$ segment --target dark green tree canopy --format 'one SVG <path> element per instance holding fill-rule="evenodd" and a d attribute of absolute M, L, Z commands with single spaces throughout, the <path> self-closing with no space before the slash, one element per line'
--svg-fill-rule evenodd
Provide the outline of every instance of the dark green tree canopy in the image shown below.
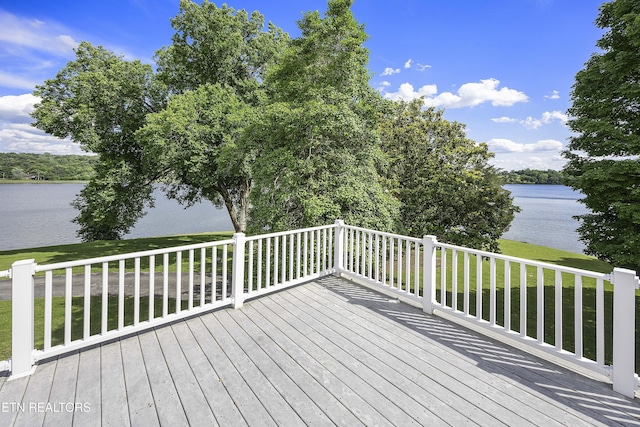
<path fill-rule="evenodd" d="M 34 126 L 60 138 L 70 138 L 84 149 L 99 154 L 95 177 L 81 192 L 74 205 L 80 212 L 75 220 L 80 226 L 79 235 L 85 240 L 112 239 L 122 237 L 144 214 L 144 208 L 153 206 L 151 185 L 161 174 L 154 160 L 144 156 L 144 148 L 135 136 L 136 131 L 144 125 L 147 114 L 164 108 L 166 93 L 163 85 L 158 83 L 150 66 L 137 61 L 127 61 L 101 47 L 95 47 L 83 41 L 76 50 L 76 59 L 68 63 L 54 78 L 36 87 L 34 94 L 42 99 L 33 112 Z"/>
<path fill-rule="evenodd" d="M 356 22 L 350 9 L 351 0 L 330 0 L 324 18 L 317 12 L 307 13 L 299 23 L 303 36 L 292 41 L 279 62 L 267 76 L 266 83 L 272 102 L 245 135 L 259 148 L 253 169 L 256 187 L 252 194 L 252 222 L 254 231 L 287 229 L 324 224 L 340 218 L 352 224 L 387 230 L 394 230 L 397 217 L 397 201 L 383 190 L 377 168 L 382 159 L 376 127 L 376 108 L 382 101 L 368 84 L 368 52 L 361 44 L 367 39 L 363 27 Z"/>
<path fill-rule="evenodd" d="M 388 157 L 390 165 L 387 175 L 387 185 L 400 202 L 402 232 L 417 236 L 428 234 L 436 235 L 441 241 L 482 249 L 498 251 L 498 239 L 509 227 L 518 208 L 514 206 L 509 192 L 502 188 L 502 180 L 497 171 L 487 163 L 492 156 L 485 144 L 477 144 L 465 136 L 464 125 L 444 120 L 443 111 L 432 108 L 422 110 L 422 98 L 409 102 L 391 103 L 391 107 L 380 123 L 383 149 Z"/>
<path fill-rule="evenodd" d="M 249 15 L 245 10 L 235 10 L 225 4 L 219 9 L 215 4 L 205 0 L 200 4 L 187 0 L 180 0 L 180 13 L 170 21 L 175 32 L 170 46 L 160 49 L 156 54 L 159 78 L 174 92 L 178 93 L 196 88 L 207 83 L 219 83 L 235 88 L 244 99 L 256 102 L 260 99 L 256 91 L 269 67 L 274 64 L 286 45 L 289 38 L 287 34 L 269 22 L 267 31 L 263 30 L 265 17 L 256 10 Z"/>
<path fill-rule="evenodd" d="M 640 65 L 640 3 L 633 0 L 616 0 L 602 4 L 596 26 L 607 30 L 597 44 L 602 51 L 594 54 L 576 75 L 572 93 L 572 106 L 569 110 L 570 119 L 568 125 L 574 133 L 564 155 L 569 161 L 565 169 L 568 176 L 568 183 L 574 188 L 583 192 L 585 196 L 581 201 L 591 212 L 578 218 L 583 222 L 578 230 L 587 247 L 586 252 L 621 267 L 640 269 L 640 172 Z"/>
<path fill-rule="evenodd" d="M 262 77 L 284 48 L 289 37 L 271 23 L 264 32 L 264 18 L 257 12 L 250 14 L 224 6 L 220 8 L 205 0 L 201 5 L 185 0 L 180 3 L 180 13 L 171 22 L 176 31 L 172 45 L 157 52 L 158 73 L 154 74 L 152 66 L 135 61 L 127 61 L 103 48 L 82 42 L 76 51 L 76 59 L 68 63 L 55 78 L 38 87 L 35 94 L 43 99 L 34 112 L 35 126 L 61 138 L 68 137 L 100 156 L 95 177 L 73 204 L 81 211 L 76 220 L 81 226 L 80 235 L 85 240 L 121 238 L 144 214 L 144 209 L 153 205 L 153 185 L 167 183 L 168 195 L 188 204 L 203 197 L 227 207 L 237 231 L 245 230 L 247 199 L 251 184 L 246 165 L 251 152 L 237 145 L 239 128 L 247 123 L 235 120 L 250 106 L 263 102 Z M 175 139 L 170 141 L 157 132 L 163 126 L 170 126 Z M 172 99 L 171 117 L 164 112 L 170 93 L 180 97 Z M 144 132 L 138 132 L 153 115 L 154 123 Z M 229 132 L 223 139 L 219 132 Z M 178 139 L 176 129 L 183 131 Z M 213 100 L 221 101 L 219 105 L 212 104 Z M 237 109 L 233 114 L 226 107 Z"/>
<path fill-rule="evenodd" d="M 134 136 L 136 130 L 144 124 L 146 114 L 163 109 L 166 96 L 163 86 L 159 84 L 154 77 L 152 67 L 137 61 L 127 61 L 100 46 L 96 47 L 87 42 L 83 42 L 75 49 L 76 59 L 68 63 L 55 77 L 36 87 L 34 94 L 42 99 L 31 115 L 35 120 L 32 125 L 60 138 L 70 138 L 81 145 L 83 149 L 112 158 L 125 158 L 130 161 L 138 161 L 142 151 Z"/>
<path fill-rule="evenodd" d="M 228 86 L 205 84 L 194 90 L 172 96 L 165 110 L 147 116 L 147 124 L 137 132 L 137 137 L 145 143 L 145 154 L 156 159 L 161 169 L 168 171 L 163 178 L 168 195 L 189 205 L 202 199 L 209 200 L 218 206 L 226 206 L 236 231 L 245 231 L 247 218 L 248 198 L 251 187 L 251 177 L 246 155 L 238 149 L 239 138 L 249 118 L 250 107 L 239 99 L 234 90 Z"/>
<path fill-rule="evenodd" d="M 79 210 L 80 235 L 86 240 L 121 238 L 153 204 L 153 187 L 161 185 L 168 195 L 187 205 L 203 199 L 226 206 L 236 231 L 273 231 L 325 224 L 341 219 L 358 226 L 417 234 L 433 233 L 451 242 L 495 249 L 495 240 L 510 225 L 514 210 L 507 192 L 502 190 L 496 172 L 486 164 L 490 156 L 486 146 L 467 140 L 461 125 L 443 120 L 441 112 L 421 110 L 419 102 L 392 104 L 369 85 L 367 35 L 351 11 L 352 0 L 330 0 L 324 16 L 317 12 L 306 13 L 298 23 L 303 35 L 294 40 L 270 23 L 265 30 L 263 15 L 209 3 L 181 0 L 179 14 L 171 21 L 175 32 L 171 45 L 156 52 L 157 72 L 138 61 L 127 61 L 102 48 L 82 42 L 73 60 L 55 78 L 38 87 L 36 94 L 43 99 L 34 112 L 35 126 L 60 137 L 69 137 L 99 155 L 95 176 L 74 203 Z"/>

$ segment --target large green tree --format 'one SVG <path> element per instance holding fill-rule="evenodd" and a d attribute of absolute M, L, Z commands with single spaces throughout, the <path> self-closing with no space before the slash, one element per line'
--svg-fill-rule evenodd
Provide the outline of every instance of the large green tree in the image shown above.
<path fill-rule="evenodd" d="M 301 37 L 293 40 L 278 64 L 265 78 L 271 102 L 245 135 L 260 150 L 253 167 L 255 186 L 251 199 L 253 207 L 251 214 L 253 230 L 278 230 L 325 224 L 341 218 L 349 223 L 385 230 L 393 230 L 397 216 L 397 201 L 383 189 L 377 169 L 383 161 L 376 126 L 376 111 L 382 101 L 379 96 L 368 84 L 370 75 L 367 70 L 368 51 L 362 46 L 367 37 L 362 25 L 357 23 L 350 9 L 351 0 L 330 0 L 324 18 L 317 12 L 306 13 L 298 24 L 302 32 Z"/>
<path fill-rule="evenodd" d="M 147 116 L 147 124 L 136 134 L 145 144 L 145 154 L 156 159 L 160 168 L 168 172 L 163 179 L 169 196 L 188 205 L 203 199 L 209 200 L 219 207 L 226 207 L 236 231 L 245 231 L 247 223 L 248 199 L 252 183 L 249 160 L 245 152 L 238 147 L 241 133 L 249 118 L 250 107 L 241 101 L 232 88 L 218 84 L 204 84 L 196 89 L 173 96 L 163 111 Z"/>
<path fill-rule="evenodd" d="M 144 124 L 146 115 L 163 109 L 166 97 L 165 88 L 154 79 L 152 67 L 137 61 L 127 61 L 103 48 L 84 42 L 75 49 L 76 59 L 68 63 L 55 77 L 37 86 L 34 94 L 42 99 L 33 112 L 34 126 L 60 138 L 68 138 L 80 144 L 83 149 L 100 155 L 95 178 L 81 192 L 73 205 L 80 210 L 75 220 L 80 226 L 79 234 L 84 240 L 115 239 L 127 232 L 144 213 L 145 208 L 153 205 L 151 183 L 161 176 L 154 163 L 143 155 L 144 148 L 135 137 L 135 132 Z"/>
<path fill-rule="evenodd" d="M 237 11 L 226 6 L 219 8 L 206 0 L 200 5 L 192 1 L 181 0 L 179 14 L 171 21 L 175 31 L 173 44 L 157 52 L 158 73 L 154 74 L 152 67 L 136 61 L 126 61 L 101 47 L 97 48 L 83 42 L 76 51 L 76 60 L 72 61 L 53 79 L 38 87 L 35 93 L 43 99 L 33 112 L 36 126 L 58 137 L 68 137 L 99 156 L 96 175 L 74 203 L 80 212 L 75 221 L 80 224 L 79 234 L 84 240 L 117 239 L 128 232 L 153 202 L 153 186 L 163 182 L 170 196 L 188 204 L 204 198 L 226 206 L 237 231 L 244 231 L 246 220 L 246 200 L 251 187 L 250 169 L 246 167 L 252 152 L 238 146 L 237 132 L 239 124 L 227 107 L 238 108 L 240 116 L 250 106 L 257 108 L 264 99 L 262 87 L 263 74 L 274 63 L 286 44 L 288 36 L 270 23 L 264 31 L 264 18 L 256 11 L 249 16 L 244 10 Z M 157 133 L 163 126 L 171 129 L 174 139 L 168 139 Z M 218 110 L 202 93 L 211 95 L 224 104 Z M 224 138 L 219 135 L 221 122 L 232 133 Z M 138 133 L 145 125 L 149 114 L 154 114 L 153 125 Z M 194 124 L 202 136 L 200 141 L 187 124 Z M 162 113 L 168 101 L 172 112 Z M 193 179 L 196 173 L 207 173 L 199 179 Z M 197 166 L 197 159 L 206 163 Z M 225 99 L 215 97 L 224 93 Z M 215 116 L 222 122 L 210 120 Z M 175 121 L 169 114 L 176 114 Z"/>
<path fill-rule="evenodd" d="M 475 248 L 498 251 L 498 239 L 509 227 L 518 208 L 514 206 L 509 192 L 502 188 L 502 181 L 496 169 L 487 163 L 493 155 L 484 144 L 478 144 L 467 138 L 462 124 L 443 119 L 443 111 L 432 108 L 424 109 L 422 98 L 410 102 L 391 103 L 391 107 L 380 121 L 383 148 L 388 157 L 390 165 L 387 175 L 387 185 L 401 202 L 401 231 L 413 235 L 434 234 L 442 241 Z"/>
<path fill-rule="evenodd" d="M 577 217 L 582 221 L 578 231 L 586 247 L 586 252 L 617 266 L 640 270 L 640 142 L 640 3 L 634 0 L 615 0 L 601 5 L 596 25 L 607 31 L 597 43 L 601 51 L 593 54 L 582 70 L 577 73 L 571 96 L 573 105 L 569 110 L 570 119 L 568 125 L 574 133 L 564 155 L 569 161 L 564 171 L 569 175 L 568 184 L 585 194 L 581 202 L 589 209 L 590 213 Z"/>

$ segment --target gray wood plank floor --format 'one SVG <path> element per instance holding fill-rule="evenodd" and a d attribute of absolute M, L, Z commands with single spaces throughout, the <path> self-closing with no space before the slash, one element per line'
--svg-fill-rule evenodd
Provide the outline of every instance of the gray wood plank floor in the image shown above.
<path fill-rule="evenodd" d="M 614 393 L 610 385 L 594 381 L 436 317 L 339 278 L 329 277 L 244 303 L 242 310 L 219 310 L 43 362 L 30 377 L 7 381 L 6 372 L 0 372 L 0 426 L 83 425 L 204 425 L 300 426 L 305 425 L 389 425 L 583 426 L 640 425 L 640 403 Z"/>

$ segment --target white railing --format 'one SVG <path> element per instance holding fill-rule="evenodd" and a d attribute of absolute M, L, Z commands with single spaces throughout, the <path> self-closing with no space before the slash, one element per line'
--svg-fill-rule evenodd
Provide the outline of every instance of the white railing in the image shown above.
<path fill-rule="evenodd" d="M 414 305 L 422 306 L 425 312 L 445 315 L 494 336 L 504 337 L 612 379 L 616 390 L 633 397 L 639 377 L 635 373 L 635 292 L 638 287 L 638 279 L 633 271 L 616 268 L 611 275 L 501 255 L 438 242 L 432 235 L 420 239 L 344 225 L 343 250 L 337 272 Z M 605 341 L 607 325 L 612 326 L 613 343 Z M 613 285 L 615 292 L 604 292 Z"/>
<path fill-rule="evenodd" d="M 333 263 L 335 238 L 334 233 L 336 227 L 332 225 L 247 237 L 245 247 L 246 252 L 245 277 L 244 283 L 245 289 L 245 297 L 251 298 L 317 278 L 321 276 L 331 274 L 335 271 Z"/>
<path fill-rule="evenodd" d="M 633 397 L 637 380 L 635 373 L 635 292 L 638 280 L 633 271 L 617 269 L 610 275 L 516 258 L 437 242 L 434 236 L 415 238 L 345 225 L 341 220 L 332 225 L 248 237 L 239 232 L 229 240 L 40 266 L 30 260 L 15 262 L 9 272 L 12 279 L 13 321 L 11 370 L 13 378 L 30 374 L 36 361 L 220 307 L 241 307 L 245 300 L 331 274 L 337 274 L 355 280 L 414 305 L 421 306 L 426 313 L 446 315 L 495 335 L 499 334 L 577 365 L 611 377 L 616 391 Z M 613 320 L 612 344 L 605 340 L 607 325 Z M 35 307 L 42 313 L 43 323 L 34 324 Z"/>
<path fill-rule="evenodd" d="M 424 239 L 418 239 L 400 235 L 375 231 L 358 227 L 345 226 L 343 236 L 343 249 L 339 269 L 343 275 L 357 278 L 377 286 L 394 296 L 407 302 L 411 301 L 422 304 L 422 282 L 421 278 L 424 264 Z"/>

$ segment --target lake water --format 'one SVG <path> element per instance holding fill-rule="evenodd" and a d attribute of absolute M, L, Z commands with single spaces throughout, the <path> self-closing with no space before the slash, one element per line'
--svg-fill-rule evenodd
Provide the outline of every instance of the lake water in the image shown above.
<path fill-rule="evenodd" d="M 581 253 L 585 247 L 583 243 L 579 241 L 579 236 L 576 230 L 579 224 L 572 216 L 588 213 L 586 208 L 577 201 L 582 195 L 568 187 L 557 185 L 505 185 L 506 190 L 511 191 L 515 204 L 521 208 L 521 212 L 516 215 L 509 231 L 503 235 L 503 238 L 566 250 Z"/>
<path fill-rule="evenodd" d="M 77 226 L 71 222 L 77 212 L 69 205 L 85 184 L 1 184 L 0 189 L 0 250 L 18 249 L 80 242 L 76 235 Z M 515 204 L 522 208 L 522 212 L 517 214 L 510 229 L 503 238 L 532 243 L 581 253 L 584 247 L 578 240 L 576 229 L 579 224 L 572 217 L 586 212 L 584 207 L 576 201 L 580 195 L 567 187 L 547 185 L 507 185 L 506 188 L 512 192 Z M 156 207 L 148 212 L 127 237 L 150 237 L 163 235 L 234 230 L 225 209 L 217 209 L 206 201 L 185 210 L 174 201 L 166 199 L 159 191 L 156 198 Z"/>
<path fill-rule="evenodd" d="M 78 214 L 70 205 L 85 184 L 0 184 L 0 250 L 47 246 L 80 242 L 76 235 L 78 226 L 70 221 Z M 198 204 L 190 208 L 185 209 L 176 202 L 165 197 L 162 192 L 156 192 L 156 207 L 150 210 L 136 225 L 126 237 L 150 237 L 164 235 L 233 230 L 232 224 L 225 209 L 218 209 L 208 202 Z"/>

